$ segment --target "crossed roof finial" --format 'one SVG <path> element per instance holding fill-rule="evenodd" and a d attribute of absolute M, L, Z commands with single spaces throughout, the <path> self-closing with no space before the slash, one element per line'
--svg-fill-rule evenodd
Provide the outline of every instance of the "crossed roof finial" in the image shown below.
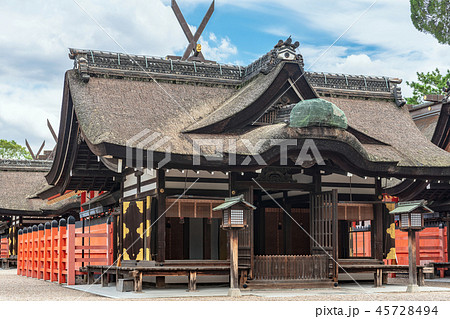
<path fill-rule="evenodd" d="M 197 40 L 198 41 L 208 22 L 214 11 L 214 7 L 215 1 L 213 0 L 208 10 L 196 32 L 193 36 L 192 33 L 176 1 L 177 0 L 172 0 L 171 6 L 174 13 L 183 30 L 185 35 L 189 42 L 189 44 L 180 60 L 188 60 L 192 54 L 200 61 L 205 61 L 204 57 L 201 51 L 201 46 L 197 44 Z"/>

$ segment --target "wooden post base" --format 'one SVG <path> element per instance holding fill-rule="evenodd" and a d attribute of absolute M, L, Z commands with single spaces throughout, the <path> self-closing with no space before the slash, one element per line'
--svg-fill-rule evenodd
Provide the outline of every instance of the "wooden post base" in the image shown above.
<path fill-rule="evenodd" d="M 374 274 L 374 287 L 381 287 L 382 285 L 383 277 L 383 273 L 382 269 L 376 269 L 376 272 Z"/>
<path fill-rule="evenodd" d="M 197 291 L 196 288 L 196 284 L 197 272 L 195 271 L 190 271 L 189 274 L 189 281 L 188 292 L 193 292 Z"/>
<path fill-rule="evenodd" d="M 132 275 L 134 279 L 134 291 L 137 292 L 142 292 L 142 288 L 143 276 L 142 272 L 138 271 L 132 271 Z"/>

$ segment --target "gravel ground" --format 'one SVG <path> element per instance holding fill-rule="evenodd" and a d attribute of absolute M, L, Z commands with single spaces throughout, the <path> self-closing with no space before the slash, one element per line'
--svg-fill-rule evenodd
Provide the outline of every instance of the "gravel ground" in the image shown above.
<path fill-rule="evenodd" d="M 80 292 L 75 290 L 65 288 L 56 283 L 48 282 L 41 280 L 19 276 L 16 273 L 16 269 L 6 270 L 0 270 L 0 301 L 8 300 L 9 301 L 40 301 L 44 300 L 55 301 L 68 301 L 81 300 L 85 301 L 94 300 L 109 300 L 111 299 Z"/>
<path fill-rule="evenodd" d="M 65 288 L 57 284 L 20 276 L 17 276 L 15 270 L 0 270 L 0 300 L 21 300 L 34 301 L 39 300 L 72 301 L 76 300 L 91 301 L 107 301 L 111 299 L 74 290 Z M 200 297 L 178 298 L 169 298 L 147 299 L 152 301 L 167 300 L 175 300 L 179 301 L 183 300 L 225 301 L 235 300 L 244 301 L 322 301 L 326 300 L 345 301 L 412 301 L 416 300 L 425 301 L 450 301 L 450 292 L 423 292 L 414 294 L 400 293 L 391 293 L 363 294 L 333 294 L 305 295 L 292 297 L 274 298 L 270 298 L 254 296 L 246 296 L 236 299 L 225 297 Z M 426 282 L 427 286 L 445 287 L 450 289 L 450 282 Z M 406 285 L 407 279 L 401 278 L 390 279 L 390 283 L 402 284 Z"/>

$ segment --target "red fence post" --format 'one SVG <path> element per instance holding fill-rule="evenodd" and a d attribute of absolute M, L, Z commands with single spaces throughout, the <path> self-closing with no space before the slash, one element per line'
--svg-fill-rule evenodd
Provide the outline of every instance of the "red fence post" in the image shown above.
<path fill-rule="evenodd" d="M 44 251 L 43 280 L 50 280 L 51 258 L 51 226 L 50 222 L 46 222 L 44 228 Z"/>
<path fill-rule="evenodd" d="M 420 265 L 421 255 L 421 247 L 420 232 L 416 232 L 415 237 L 416 235 L 416 247 L 417 251 L 416 256 L 416 265 Z M 422 243 L 423 245 L 423 241 L 422 239 Z"/>
<path fill-rule="evenodd" d="M 44 253 L 45 255 L 44 246 L 45 241 L 44 232 L 44 226 L 43 224 L 39 224 L 38 229 L 38 261 L 37 278 L 39 279 L 43 279 L 44 275 Z"/>
<path fill-rule="evenodd" d="M 20 229 L 18 232 L 18 241 L 17 248 L 18 246 L 17 257 L 17 275 L 21 275 L 22 271 L 23 255 L 23 231 Z"/>
<path fill-rule="evenodd" d="M 107 265 L 112 265 L 113 263 L 113 251 L 112 238 L 113 234 L 112 227 L 112 218 L 110 217 L 108 217 L 106 224 L 107 230 L 106 228 L 107 240 L 107 252 L 106 250 Z"/>
<path fill-rule="evenodd" d="M 27 251 L 27 228 L 25 227 L 22 231 L 22 243 L 23 241 L 22 248 L 22 261 L 21 274 L 22 276 L 26 276 Z"/>
<path fill-rule="evenodd" d="M 32 235 L 32 259 L 31 257 L 32 262 L 32 266 L 31 277 L 33 278 L 37 278 L 38 254 L 38 229 L 37 225 L 33 225 L 32 230 L 33 230 Z"/>
<path fill-rule="evenodd" d="M 50 281 L 54 282 L 58 280 L 58 270 L 57 268 L 58 264 L 57 260 L 58 256 L 58 222 L 54 219 L 51 224 L 51 260 Z"/>
<path fill-rule="evenodd" d="M 445 257 L 445 246 L 444 242 L 445 234 L 445 229 L 440 227 L 439 228 L 439 249 L 440 247 L 439 254 L 439 261 L 442 262 L 446 262 Z"/>
<path fill-rule="evenodd" d="M 67 267 L 67 285 L 75 285 L 75 277 L 76 273 L 75 264 L 75 219 L 73 216 L 69 216 L 67 223 L 67 234 L 66 232 L 67 240 L 67 246 L 66 250 L 67 254 L 67 259 L 66 263 Z"/>
<path fill-rule="evenodd" d="M 67 275 L 66 268 L 66 239 L 67 241 L 66 232 L 66 221 L 63 217 L 59 222 L 58 243 L 58 252 L 59 250 L 57 262 L 58 262 L 58 282 L 61 284 L 66 282 L 66 273 Z"/>
<path fill-rule="evenodd" d="M 27 255 L 27 270 L 26 275 L 27 277 L 31 277 L 32 273 L 32 264 L 33 244 L 33 232 L 32 227 L 28 227 L 27 238 L 28 238 Z"/>
<path fill-rule="evenodd" d="M 27 266 L 27 253 L 28 239 L 27 240 L 28 233 L 27 235 L 28 230 L 29 229 L 25 228 L 23 230 L 23 239 L 22 237 L 23 244 L 22 255 L 23 253 L 22 264 L 21 275 L 24 276 L 26 276 Z"/>

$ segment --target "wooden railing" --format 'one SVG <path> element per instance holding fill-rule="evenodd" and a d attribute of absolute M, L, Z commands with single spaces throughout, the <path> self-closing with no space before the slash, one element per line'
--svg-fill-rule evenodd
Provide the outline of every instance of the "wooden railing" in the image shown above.
<path fill-rule="evenodd" d="M 112 236 L 112 225 L 109 219 L 104 226 L 104 231 L 100 233 L 77 233 L 75 227 L 75 219 L 70 216 L 68 220 L 62 219 L 58 222 L 46 223 L 45 226 L 41 224 L 19 230 L 18 239 L 17 274 L 23 276 L 46 280 L 71 285 L 75 285 L 75 276 L 80 273 L 76 268 L 83 263 L 101 263 L 104 265 L 111 265 L 113 261 Z M 104 238 L 105 244 L 101 245 L 82 244 L 80 238 Z"/>
<path fill-rule="evenodd" d="M 328 256 L 322 255 L 266 255 L 268 256 L 258 255 L 254 257 L 254 275 L 256 280 L 329 280 L 332 276 L 332 267 L 330 267 L 330 260 Z"/>

